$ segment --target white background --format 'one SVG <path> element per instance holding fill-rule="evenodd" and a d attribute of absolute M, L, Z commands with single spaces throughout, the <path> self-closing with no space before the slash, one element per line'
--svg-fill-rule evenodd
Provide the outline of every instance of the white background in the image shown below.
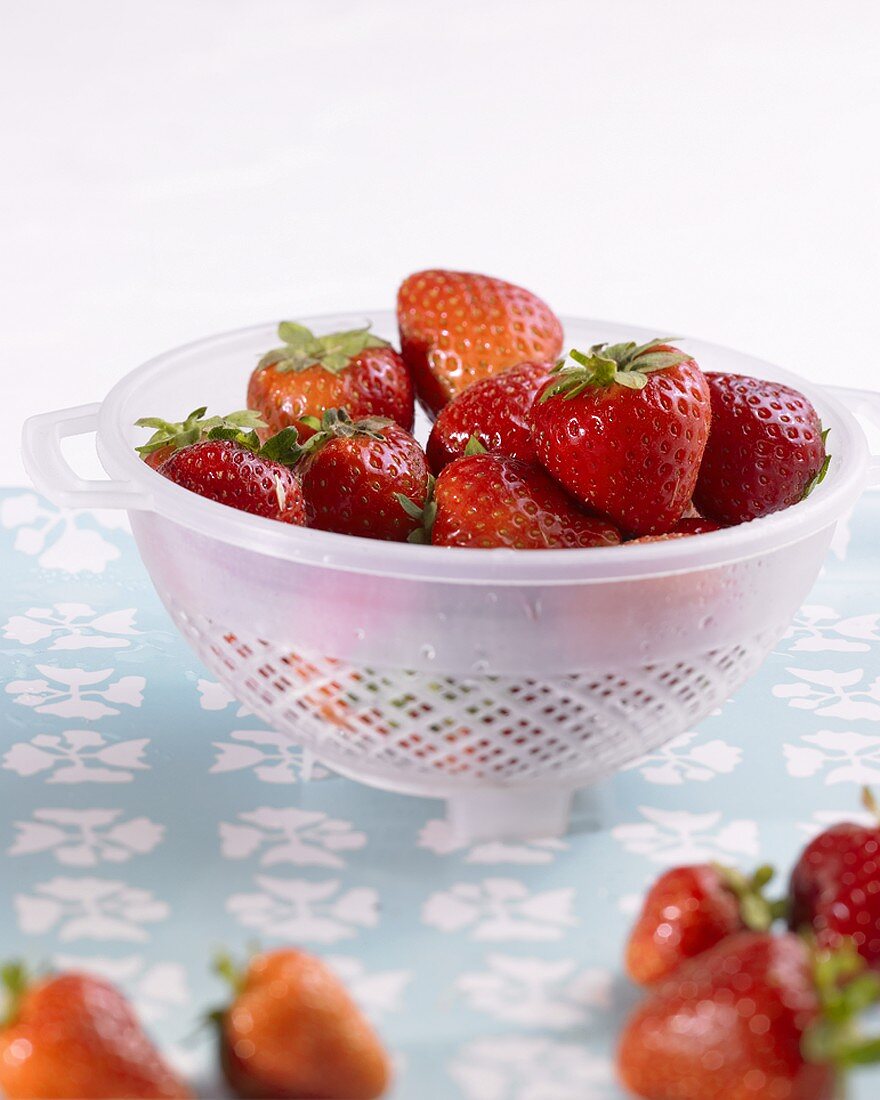
<path fill-rule="evenodd" d="M 524 283 L 559 310 L 645 324 L 738 346 L 817 379 L 873 386 L 878 373 L 877 304 L 880 268 L 880 7 L 875 0 L 468 0 L 302 0 L 0 0 L 0 337 L 3 407 L 10 429 L 0 434 L 0 483 L 24 481 L 17 450 L 20 420 L 36 410 L 100 399 L 117 377 L 155 352 L 214 330 L 317 311 L 390 305 L 401 276 L 428 264 L 481 270 Z"/>

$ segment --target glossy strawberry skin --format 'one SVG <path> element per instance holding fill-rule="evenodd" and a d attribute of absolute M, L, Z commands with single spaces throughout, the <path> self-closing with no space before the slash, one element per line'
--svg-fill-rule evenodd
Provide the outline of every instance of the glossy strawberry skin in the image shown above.
<path fill-rule="evenodd" d="M 326 1100 L 374 1100 L 384 1094 L 391 1081 L 390 1064 L 382 1044 L 337 977 L 318 959 L 299 951 L 284 949 L 254 957 L 244 978 L 243 987 L 223 1017 L 221 1025 L 221 1061 L 227 1081 L 237 1096 L 257 1100 L 297 1100 L 304 1097 Z"/>
<path fill-rule="evenodd" d="M 304 525 L 306 520 L 305 504 L 299 479 L 289 467 L 256 455 L 245 447 L 231 440 L 205 440 L 176 451 L 160 466 L 159 473 L 181 486 L 204 497 L 246 512 L 292 524 Z"/>
<path fill-rule="evenodd" d="M 620 542 L 619 532 L 606 520 L 587 515 L 537 466 L 506 456 L 483 453 L 456 459 L 446 467 L 437 479 L 434 494 L 437 510 L 432 532 L 432 543 L 436 545 L 479 548 L 555 549 L 612 546 Z"/>
<path fill-rule="evenodd" d="M 661 875 L 646 895 L 641 913 L 631 933 L 626 950 L 626 968 L 631 979 L 638 984 L 650 985 L 668 977 L 688 959 L 697 956 L 732 934 L 744 930 L 738 899 L 725 883 L 717 870 L 710 864 L 674 868 Z"/>
<path fill-rule="evenodd" d="M 402 494 L 420 508 L 426 503 L 429 481 L 429 471 L 424 453 L 415 439 L 407 431 L 390 422 L 377 430 L 384 438 L 379 440 L 363 435 L 331 438 L 313 454 L 307 455 L 299 465 L 309 526 L 322 530 L 389 541 L 405 541 L 419 525 L 401 506 L 396 494 Z"/>
<path fill-rule="evenodd" d="M 433 426 L 427 445 L 427 454 L 432 471 L 437 475 L 451 460 L 463 456 L 470 438 L 474 435 L 487 451 L 507 455 L 531 462 L 535 462 L 535 453 L 531 438 L 530 410 L 537 391 L 548 375 L 553 363 L 526 363 L 474 383 L 447 404 L 440 412 Z"/>
<path fill-rule="evenodd" d="M 418 396 L 427 409 L 436 414 L 450 400 L 477 381 L 525 362 L 555 361 L 562 349 L 562 327 L 557 317 L 546 304 L 530 292 L 501 279 L 476 274 L 434 269 L 418 272 L 405 279 L 398 291 L 397 309 L 402 355 L 414 378 Z"/>
<path fill-rule="evenodd" d="M 669 532 L 658 535 L 651 535 L 629 540 L 626 545 L 632 545 L 667 541 L 720 530 L 722 529 L 721 525 L 709 520 L 696 517 L 682 518 Z"/>
<path fill-rule="evenodd" d="M 259 366 L 251 375 L 247 395 L 248 407 L 260 412 L 268 426 L 264 434 L 271 435 L 289 426 L 296 426 L 302 442 L 310 437 L 315 429 L 302 421 L 306 415 L 320 420 L 326 409 L 345 407 L 354 420 L 372 416 L 388 417 L 410 432 L 414 423 L 414 390 L 412 380 L 400 354 L 390 347 L 366 348 L 338 373 L 325 369 L 320 363 L 298 371 L 280 371 L 275 365 Z"/>
<path fill-rule="evenodd" d="M 573 398 L 557 395 L 541 400 L 552 380 L 541 389 L 532 410 L 533 439 L 538 458 L 551 475 L 584 505 L 607 516 L 622 529 L 637 536 L 663 534 L 674 528 L 689 507 L 709 432 L 711 415 L 708 385 L 702 372 L 692 359 L 678 365 L 649 374 L 644 388 L 636 391 L 617 384 L 589 387 Z"/>
<path fill-rule="evenodd" d="M 193 1095 L 167 1065 L 143 1031 L 128 1002 L 111 984 L 90 976 L 70 973 L 42 981 L 25 993 L 14 1023 L 0 1030 L 0 1089 L 8 1100 L 185 1100 Z"/>
<path fill-rule="evenodd" d="M 626 1022 L 618 1047 L 618 1070 L 622 1083 L 636 1095 L 651 1100 L 770 1100 L 833 1100 L 834 1074 L 830 1067 L 806 1062 L 800 1050 L 805 1030 L 819 1018 L 820 1006 L 814 985 L 809 951 L 798 936 L 743 932 L 726 939 L 685 964 L 648 994 Z"/>
<path fill-rule="evenodd" d="M 727 525 L 743 522 L 789 507 L 802 499 L 808 486 L 822 468 L 825 456 L 821 421 L 809 400 L 797 391 L 781 384 L 735 374 L 709 373 L 707 377 L 712 402 L 712 429 L 694 494 L 694 502 L 701 515 Z"/>
<path fill-rule="evenodd" d="M 880 825 L 865 826 L 852 823 L 841 823 L 820 834 L 803 851 L 792 873 L 789 892 L 791 901 L 790 924 L 793 930 L 811 929 L 820 947 L 837 948 L 848 937 L 852 938 L 862 956 L 873 969 L 880 969 Z"/>

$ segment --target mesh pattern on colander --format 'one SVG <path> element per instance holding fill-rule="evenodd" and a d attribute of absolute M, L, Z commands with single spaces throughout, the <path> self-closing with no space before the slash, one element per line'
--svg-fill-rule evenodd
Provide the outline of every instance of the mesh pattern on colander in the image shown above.
<path fill-rule="evenodd" d="M 540 680 L 498 676 L 445 676 L 416 671 L 377 669 L 301 652 L 229 632 L 171 601 L 169 606 L 177 624 L 204 661 L 237 698 L 278 731 L 285 732 L 326 761 L 374 783 L 425 794 L 467 786 L 556 782 L 568 787 L 582 786 L 614 771 L 689 728 L 721 703 L 756 669 L 781 630 L 768 631 L 727 647 L 704 652 L 697 660 L 645 664 L 622 672 L 595 670 Z"/>

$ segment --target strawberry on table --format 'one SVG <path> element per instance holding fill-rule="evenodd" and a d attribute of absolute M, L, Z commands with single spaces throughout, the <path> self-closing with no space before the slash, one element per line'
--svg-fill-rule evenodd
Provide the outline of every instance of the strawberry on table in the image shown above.
<path fill-rule="evenodd" d="M 474 382 L 525 362 L 555 361 L 562 348 L 562 327 L 557 317 L 544 302 L 529 291 L 500 279 L 472 273 L 435 269 L 418 272 L 405 279 L 398 290 L 397 313 L 401 339 L 401 353 L 414 378 L 418 396 L 427 409 L 434 413 Z"/>
<path fill-rule="evenodd" d="M 537 466 L 512 457 L 481 452 L 479 445 L 474 441 L 474 452 L 450 462 L 436 480 L 432 501 L 424 511 L 424 534 L 418 531 L 418 537 L 435 545 L 480 548 L 554 549 L 611 546 L 619 543 L 620 535 L 616 528 L 604 519 L 588 515 L 573 501 Z"/>
<path fill-rule="evenodd" d="M 438 474 L 452 459 L 463 456 L 471 436 L 476 438 L 486 450 L 534 462 L 535 454 L 531 438 L 530 410 L 536 394 L 553 367 L 553 363 L 525 363 L 474 383 L 447 404 L 439 413 L 431 431 L 427 446 L 427 454 L 433 473 Z"/>
<path fill-rule="evenodd" d="M 316 337 L 305 325 L 283 321 L 278 330 L 282 346 L 266 353 L 251 376 L 247 394 L 248 406 L 259 411 L 272 433 L 294 425 L 304 440 L 312 433 L 308 418 L 321 418 L 327 409 L 345 406 L 354 419 L 376 416 L 387 417 L 411 431 L 414 420 L 414 396 L 412 380 L 401 356 L 384 340 L 371 333 L 368 327 Z"/>
<path fill-rule="evenodd" d="M 7 1100 L 185 1100 L 193 1095 L 167 1064 L 142 1029 L 129 1003 L 117 989 L 104 980 L 85 974 L 67 973 L 30 981 L 21 967 L 12 964 L 2 970 L 10 1002 L 4 1023 L 0 1024 L 0 1090 Z"/>
<path fill-rule="evenodd" d="M 631 932 L 626 949 L 626 970 L 636 984 L 650 985 L 668 977 L 688 959 L 702 953 L 729 936 L 744 930 L 766 931 L 783 912 L 781 904 L 768 902 L 762 892 L 773 876 L 773 868 L 762 866 L 749 878 L 736 869 L 710 864 L 674 867 L 657 879 L 646 895 L 641 912 Z"/>
<path fill-rule="evenodd" d="M 849 937 L 867 963 L 875 969 L 880 968 L 880 818 L 871 824 L 840 823 L 824 831 L 805 848 L 793 870 L 789 890 L 791 901 L 790 924 L 793 930 L 810 930 L 821 947 L 834 948 Z M 869 791 L 865 791 L 862 796 L 866 808 L 877 818 L 877 805 Z"/>
<path fill-rule="evenodd" d="M 255 430 L 244 432 L 234 428 L 213 428 L 206 439 L 174 451 L 161 465 L 158 472 L 175 483 L 199 495 L 242 511 L 292 524 L 304 525 L 306 521 L 305 504 L 300 480 L 291 467 L 302 456 L 295 428 L 285 429 L 261 445 Z"/>
<path fill-rule="evenodd" d="M 431 479 L 424 452 L 411 434 L 389 419 L 373 417 L 353 422 L 345 409 L 331 409 L 325 413 L 321 423 L 311 425 L 315 433 L 304 446 L 304 456 L 298 468 L 302 483 L 309 526 L 328 531 L 390 541 L 405 541 L 420 523 L 399 504 L 401 494 L 412 502 L 416 512 L 425 506 L 429 494 Z"/>
<path fill-rule="evenodd" d="M 174 451 L 205 439 L 217 428 L 229 432 L 247 432 L 267 428 L 259 413 L 249 409 L 242 410 L 222 416 L 206 417 L 207 407 L 201 407 L 191 412 L 182 422 L 170 422 L 161 418 L 151 417 L 140 418 L 135 422 L 136 426 L 153 428 L 154 432 L 148 441 L 136 449 L 147 464 L 157 470 Z"/>
<path fill-rule="evenodd" d="M 880 997 L 880 982 L 875 975 L 859 972 L 863 964 L 853 949 L 834 955 L 812 952 L 805 940 L 791 934 L 740 932 L 681 966 L 673 975 L 653 989 L 629 1017 L 620 1039 L 616 1061 L 621 1081 L 634 1095 L 654 1100 L 837 1100 L 839 1079 L 847 1067 L 878 1058 L 878 1041 L 863 1039 L 857 1028 L 857 1016 Z"/>
<path fill-rule="evenodd" d="M 743 522 L 789 507 L 803 499 L 824 476 L 829 459 L 825 449 L 825 434 L 815 408 L 803 394 L 781 383 L 733 374 L 711 373 L 706 374 L 711 396 L 712 428 L 694 493 L 694 503 L 702 515 L 728 525 Z"/>
<path fill-rule="evenodd" d="M 226 958 L 218 961 L 218 971 L 231 983 L 234 993 L 232 1004 L 214 1016 L 219 1026 L 221 1062 L 226 1080 L 238 1097 L 283 1100 L 373 1100 L 383 1095 L 391 1083 L 391 1064 L 379 1039 L 334 973 L 318 958 L 291 948 L 255 955 L 241 974 Z"/>
<path fill-rule="evenodd" d="M 704 376 L 691 357 L 658 339 L 642 344 L 594 345 L 586 354 L 575 350 L 540 391 L 532 410 L 533 439 L 538 459 L 555 479 L 585 506 L 605 515 L 624 530 L 636 535 L 664 534 L 674 528 L 690 505 L 709 431 L 711 416 L 709 390 Z"/>

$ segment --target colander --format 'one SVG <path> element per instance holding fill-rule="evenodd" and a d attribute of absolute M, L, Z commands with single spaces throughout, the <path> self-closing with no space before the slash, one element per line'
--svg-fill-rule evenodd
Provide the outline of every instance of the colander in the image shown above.
<path fill-rule="evenodd" d="M 790 509 L 728 530 L 691 538 L 619 548 L 555 551 L 469 550 L 387 543 L 292 527 L 232 510 L 175 486 L 144 464 L 133 450 L 146 433 L 133 424 L 142 415 L 175 417 L 203 404 L 220 413 L 241 407 L 249 370 L 275 339 L 275 326 L 266 324 L 201 340 L 157 357 L 123 377 L 102 403 L 33 417 L 24 428 L 24 456 L 35 485 L 58 505 L 126 509 L 143 559 L 167 611 L 205 664 L 241 702 L 339 773 L 388 790 L 444 799 L 460 840 L 551 835 L 565 831 L 571 795 L 687 730 L 730 696 L 755 670 L 783 633 L 819 572 L 835 527 L 869 483 L 880 483 L 880 457 L 872 456 L 854 411 L 880 420 L 880 395 L 815 387 L 765 362 L 694 339 L 683 344 L 705 369 L 751 374 L 790 383 L 811 396 L 827 429 L 833 458 L 827 478 L 806 501 Z M 83 481 L 61 455 L 61 438 L 96 431 L 98 454 L 111 481 Z M 650 330 L 570 317 L 565 322 L 566 346 L 651 338 Z M 345 314 L 304 319 L 318 333 L 359 327 L 365 317 Z M 371 314 L 375 331 L 394 340 L 394 315 L 379 310 Z"/>

